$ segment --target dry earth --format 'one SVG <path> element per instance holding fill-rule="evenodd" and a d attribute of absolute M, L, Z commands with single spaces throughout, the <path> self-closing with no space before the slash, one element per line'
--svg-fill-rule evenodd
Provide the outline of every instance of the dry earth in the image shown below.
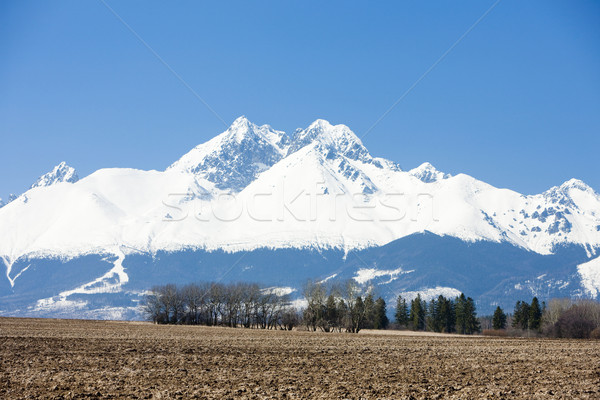
<path fill-rule="evenodd" d="M 600 341 L 586 341 L 365 334 L 360 335 L 270 331 L 180 326 L 157 326 L 152 324 L 96 321 L 23 319 L 0 318 L 0 399 L 36 398 L 235 398 L 252 399 L 273 398 L 432 399 L 439 398 L 462 399 L 547 399 L 600 399 Z"/>

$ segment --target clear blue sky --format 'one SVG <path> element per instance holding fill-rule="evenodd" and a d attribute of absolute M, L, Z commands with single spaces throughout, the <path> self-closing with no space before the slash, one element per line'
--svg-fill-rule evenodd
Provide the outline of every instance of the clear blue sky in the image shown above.
<path fill-rule="evenodd" d="M 346 124 L 360 136 L 492 5 L 494 1 L 428 2 L 226 2 L 163 2 L 105 0 L 228 124 L 243 113 L 252 121 L 290 132 L 319 118 Z M 536 193 L 576 176 L 600 191 L 600 1 L 526 1 L 504 0 L 362 140 L 372 154 L 392 159 L 408 170 L 427 160 L 439 169 L 454 174 L 464 172 L 499 187 L 506 187 L 525 193 Z M 37 177 L 63 160 L 77 169 L 81 178 L 104 166 L 162 170 L 194 146 L 225 130 L 223 124 L 99 1 L 0 1 L 0 197 L 23 192 Z"/>

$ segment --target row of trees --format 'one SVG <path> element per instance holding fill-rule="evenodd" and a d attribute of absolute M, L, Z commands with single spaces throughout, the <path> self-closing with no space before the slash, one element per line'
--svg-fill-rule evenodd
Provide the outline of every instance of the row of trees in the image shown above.
<path fill-rule="evenodd" d="M 539 331 L 542 323 L 542 315 L 544 311 L 545 304 L 540 305 L 539 300 L 535 296 L 530 304 L 524 301 L 517 301 L 511 319 L 511 326 L 516 329 L 525 330 Z M 502 308 L 499 305 L 495 310 L 492 317 L 492 329 L 496 331 L 507 329 L 508 317 Z"/>
<path fill-rule="evenodd" d="M 325 332 L 342 331 L 357 333 L 362 329 L 386 329 L 389 323 L 385 300 L 379 296 L 376 300 L 371 292 L 367 293 L 365 297 L 361 297 L 361 290 L 354 280 L 348 280 L 342 285 L 328 288 L 322 283 L 309 281 L 304 288 L 304 295 L 307 301 L 307 305 L 302 314 L 304 324 L 308 330 L 320 330 Z"/>
<path fill-rule="evenodd" d="M 191 324 L 268 329 L 281 329 L 290 330 L 301 324 L 311 331 L 358 333 L 361 329 L 386 329 L 389 324 L 386 303 L 382 297 L 375 298 L 371 291 L 363 295 L 361 287 L 352 279 L 340 285 L 328 287 L 321 283 L 309 281 L 303 289 L 307 305 L 300 314 L 292 305 L 288 296 L 271 289 L 261 289 L 259 285 L 246 283 L 226 284 L 209 282 L 182 286 L 171 284 L 153 287 L 144 298 L 143 309 L 150 320 L 163 324 Z M 396 323 L 409 329 L 472 334 L 480 330 L 473 299 L 462 294 L 455 299 L 448 299 L 442 296 L 427 302 L 419 295 L 409 303 L 399 295 L 396 314 Z"/>
<path fill-rule="evenodd" d="M 372 292 L 362 293 L 361 287 L 352 279 L 341 285 L 326 287 L 323 283 L 307 282 L 303 293 L 307 304 L 300 313 L 294 308 L 288 296 L 273 289 L 263 289 L 259 285 L 247 283 L 225 284 L 211 282 L 181 286 L 170 284 L 153 287 L 145 297 L 143 308 L 149 319 L 157 323 L 174 324 L 197 324 L 266 329 L 281 329 L 290 330 L 300 325 L 311 331 L 358 333 L 362 329 L 386 329 L 389 324 L 386 303 L 382 297 L 375 298 Z M 547 305 L 534 297 L 530 302 L 517 300 L 513 313 L 509 316 L 498 306 L 491 318 L 491 326 L 495 332 L 517 335 L 524 333 L 554 337 L 579 338 L 600 338 L 600 303 L 589 300 L 552 299 Z M 469 334 L 477 333 L 482 329 L 473 299 L 462 294 L 455 298 L 447 298 L 441 295 L 427 302 L 419 295 L 411 300 L 398 296 L 394 322 L 401 328 L 424 331 Z M 486 326 L 490 327 L 490 317 L 485 317 Z"/>
<path fill-rule="evenodd" d="M 475 300 L 462 294 L 454 299 L 447 298 L 441 295 L 427 302 L 421 298 L 420 294 L 410 302 L 410 308 L 406 298 L 398 295 L 395 317 L 395 322 L 402 327 L 405 327 L 412 330 L 425 330 L 435 332 L 444 332 L 448 333 L 455 332 L 463 334 L 472 334 L 480 331 L 480 325 L 476 313 Z"/>
<path fill-rule="evenodd" d="M 143 304 L 143 309 L 149 319 L 156 323 L 167 324 L 191 324 L 268 329 L 281 329 L 290 330 L 302 323 L 308 330 L 325 332 L 342 331 L 356 333 L 363 329 L 385 329 L 389 324 L 385 301 L 380 297 L 375 299 L 372 293 L 368 293 L 363 297 L 359 286 L 352 280 L 348 280 L 344 285 L 328 288 L 321 283 L 308 282 L 304 289 L 307 305 L 300 314 L 292 305 L 288 295 L 284 295 L 273 289 L 261 289 L 259 285 L 244 283 L 230 284 L 212 283 L 190 284 L 182 287 L 172 284 L 153 287 L 145 297 Z"/>
<path fill-rule="evenodd" d="M 501 308 L 497 307 L 492 318 L 492 326 L 495 331 L 501 331 L 509 328 L 508 320 L 510 317 L 510 327 L 514 336 L 524 333 L 552 337 L 575 338 L 600 338 L 600 303 L 590 300 L 553 299 L 547 304 L 540 301 L 534 296 L 530 303 L 520 300 L 516 302 L 512 316 L 507 316 Z"/>
<path fill-rule="evenodd" d="M 534 296 L 530 304 L 525 301 L 517 301 L 514 310 L 512 320 L 512 326 L 524 330 L 528 330 L 539 331 L 541 328 L 543 309 L 545 305 L 544 303 L 541 307 L 537 297 Z"/>
<path fill-rule="evenodd" d="M 171 284 L 153 287 L 144 299 L 143 308 L 148 318 L 157 323 L 172 324 L 199 324 L 213 326 L 219 325 L 223 326 L 236 327 L 291 330 L 298 322 L 297 312 L 290 304 L 288 296 L 279 294 L 275 290 L 262 289 L 256 284 L 242 283 L 230 284 L 208 283 L 190 284 L 181 287 Z"/>

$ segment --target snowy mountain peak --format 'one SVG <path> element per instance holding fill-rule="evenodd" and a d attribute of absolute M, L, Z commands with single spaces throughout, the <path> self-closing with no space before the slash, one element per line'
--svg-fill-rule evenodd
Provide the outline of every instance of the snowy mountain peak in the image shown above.
<path fill-rule="evenodd" d="M 350 129 L 346 126 L 342 124 L 337 125 L 333 125 L 328 121 L 324 119 L 317 119 L 306 128 L 306 131 L 317 130 L 322 132 L 325 131 L 330 131 L 334 129 L 336 127 L 343 127 L 349 130 Z"/>
<path fill-rule="evenodd" d="M 77 180 L 74 170 L 62 163 L 38 180 L 33 189 L 0 211 L 0 262 L 39 252 L 55 255 L 78 254 L 111 248 L 117 244 L 149 252 L 190 248 L 250 250 L 262 247 L 283 248 L 303 248 L 311 246 L 349 249 L 380 245 L 424 231 L 441 236 L 452 236 L 468 242 L 483 240 L 505 242 L 546 255 L 563 244 L 584 246 L 589 255 L 600 251 L 600 197 L 581 181 L 571 180 L 540 195 L 523 195 L 510 190 L 497 188 L 463 174 L 450 178 L 427 162 L 406 173 L 390 161 L 371 157 L 357 136 L 346 125 L 333 125 L 324 120 L 318 120 L 289 136 L 266 125 L 259 126 L 240 116 L 227 130 L 205 143 L 197 146 L 170 167 L 168 172 L 115 169 L 100 170 L 73 184 L 50 184 Z M 236 193 L 235 204 L 230 202 L 232 192 Z M 185 194 L 182 199 L 172 194 Z"/>
<path fill-rule="evenodd" d="M 577 179 L 571 179 L 558 186 L 554 186 L 542 194 L 542 196 L 552 203 L 566 205 L 574 206 L 573 199 L 577 198 L 580 202 L 583 198 L 587 198 L 591 201 L 600 201 L 600 197 L 592 188 L 582 181 Z"/>
<path fill-rule="evenodd" d="M 568 191 L 572 189 L 574 189 L 585 192 L 592 192 L 593 194 L 594 190 L 591 187 L 584 182 L 578 179 L 573 178 L 563 183 L 560 187 L 560 189 L 564 191 Z"/>
<path fill-rule="evenodd" d="M 359 138 L 347 126 L 342 124 L 334 125 L 323 119 L 318 119 L 303 130 L 297 130 L 292 137 L 288 155 L 308 145 L 313 144 L 322 146 L 332 154 L 342 155 L 353 160 L 370 160 L 371 157 Z"/>
<path fill-rule="evenodd" d="M 237 118 L 234 121 L 231 125 L 230 128 L 236 126 L 243 125 L 250 126 L 248 125 L 253 125 L 248 119 L 245 115 L 242 115 Z"/>
<path fill-rule="evenodd" d="M 284 132 L 274 130 L 268 125 L 259 126 L 248 120 L 244 115 L 235 120 L 223 135 L 223 139 L 235 140 L 236 142 L 240 143 L 244 140 L 256 140 L 257 138 L 261 138 L 269 142 L 276 147 L 280 148 L 281 139 L 285 136 Z"/>
<path fill-rule="evenodd" d="M 433 165 L 428 162 L 425 162 L 418 167 L 413 169 L 409 171 L 409 174 L 415 177 L 425 183 L 437 182 L 438 181 L 452 177 L 451 175 L 438 171 Z"/>
<path fill-rule="evenodd" d="M 259 126 L 249 121 L 244 115 L 235 120 L 227 130 L 209 141 L 197 146 L 174 163 L 168 168 L 192 173 L 214 183 L 216 188 L 240 191 L 256 178 L 263 171 L 269 168 L 284 157 L 287 151 L 289 139 L 284 131 L 277 131 L 266 125 Z"/>
<path fill-rule="evenodd" d="M 230 126 L 227 130 L 229 134 L 228 136 L 238 141 L 238 142 L 242 140 L 246 135 L 254 133 L 256 125 L 250 122 L 245 116 L 241 116 L 236 119 Z"/>
<path fill-rule="evenodd" d="M 259 126 L 248 120 L 244 115 L 235 120 L 227 130 L 209 141 L 194 148 L 168 168 L 192 173 L 213 183 L 216 188 L 240 191 L 257 178 L 259 174 L 268 169 L 284 158 L 304 147 L 311 145 L 315 146 L 331 160 L 339 157 L 371 163 L 373 159 L 358 137 L 345 125 L 333 125 L 322 119 L 316 120 L 305 129 L 299 129 L 290 138 L 285 132 L 272 129 L 269 125 Z M 382 164 L 378 162 L 380 169 Z"/>
<path fill-rule="evenodd" d="M 75 170 L 75 169 L 69 166 L 63 161 L 59 164 L 53 168 L 53 170 L 39 177 L 37 181 L 33 184 L 32 184 L 30 188 L 43 187 L 54 185 L 54 184 L 63 182 L 76 183 L 79 179 Z"/>
<path fill-rule="evenodd" d="M 373 284 L 405 291 L 428 290 L 424 282 L 465 286 L 448 291 L 480 286 L 481 274 L 491 277 L 483 302 L 503 294 L 512 298 L 547 293 L 577 296 L 600 293 L 598 262 L 600 251 L 600 196 L 582 181 L 572 179 L 541 194 L 526 195 L 493 186 L 462 173 L 451 178 L 427 162 L 407 172 L 391 161 L 372 157 L 357 136 L 348 127 L 318 120 L 289 136 L 266 125 L 259 126 L 240 116 L 222 133 L 188 152 L 164 172 L 117 168 L 102 169 L 73 184 L 57 183 L 77 181 L 75 171 L 63 162 L 42 177 L 26 193 L 6 199 L 14 202 L 0 209 L 0 265 L 4 279 L 0 279 L 0 314 L 10 309 L 20 316 L 24 310 L 59 312 L 60 308 L 96 307 L 110 313 L 127 299 L 175 273 L 179 281 L 209 279 L 223 266 L 238 264 L 243 256 L 235 252 L 255 252 L 227 278 L 250 280 L 267 276 L 280 287 L 284 276 L 299 282 L 309 277 L 324 276 L 361 280 L 366 270 Z M 362 257 L 347 257 L 350 251 Z M 402 272 L 402 264 L 412 268 Z"/>

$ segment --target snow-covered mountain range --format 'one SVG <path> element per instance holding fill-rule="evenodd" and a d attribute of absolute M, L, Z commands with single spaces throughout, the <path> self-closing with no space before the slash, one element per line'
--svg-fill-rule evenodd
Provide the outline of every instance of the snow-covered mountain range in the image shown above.
<path fill-rule="evenodd" d="M 571 284 L 569 295 L 597 295 L 600 288 L 600 270 L 596 258 L 600 243 L 600 196 L 583 182 L 573 179 L 537 195 L 523 195 L 507 189 L 500 189 L 463 174 L 452 176 L 436 170 L 429 162 L 405 172 L 394 162 L 372 156 L 358 137 L 346 126 L 319 120 L 289 135 L 265 125 L 257 126 L 241 116 L 224 132 L 190 151 L 162 172 L 119 168 L 101 169 L 82 179 L 64 162 L 37 180 L 29 190 L 0 208 L 0 259 L 4 265 L 6 281 L 0 288 L 0 312 L 42 313 L 44 304 L 66 304 L 73 295 L 112 293 L 138 293 L 144 290 L 128 274 L 128 261 L 145 254 L 156 270 L 158 254 L 239 254 L 263 252 L 300 251 L 323 255 L 332 251 L 346 266 L 350 255 L 384 248 L 397 241 L 421 235 L 453 239 L 472 247 L 485 243 L 508 246 L 532 257 L 553 257 L 568 247 L 578 254 L 560 265 L 573 264 L 569 276 L 552 278 Z M 34 298 L 19 289 L 22 280 L 36 288 L 36 265 L 50 263 L 57 272 L 77 263 L 77 279 L 67 282 L 45 299 Z M 389 280 L 399 291 L 409 293 L 439 287 L 448 291 L 442 276 L 424 281 L 405 279 L 402 273 Z M 325 262 L 287 283 L 285 266 L 272 269 L 271 280 L 289 285 L 330 272 Z M 362 269 L 361 281 L 369 274 L 364 270 L 374 269 L 373 282 L 386 270 L 374 260 L 372 265 L 357 266 L 350 276 Z M 390 271 L 406 270 L 417 276 L 420 265 L 392 265 Z M 111 265 L 92 267 L 81 260 L 96 256 Z M 88 300 L 80 300 L 80 309 L 95 310 Z M 548 271 L 532 271 L 532 280 Z M 427 251 L 443 254 L 443 250 L 433 247 Z M 244 278 L 259 280 L 248 273 Z M 467 292 L 468 288 L 450 288 Z M 524 280 L 513 285 L 527 285 Z"/>

